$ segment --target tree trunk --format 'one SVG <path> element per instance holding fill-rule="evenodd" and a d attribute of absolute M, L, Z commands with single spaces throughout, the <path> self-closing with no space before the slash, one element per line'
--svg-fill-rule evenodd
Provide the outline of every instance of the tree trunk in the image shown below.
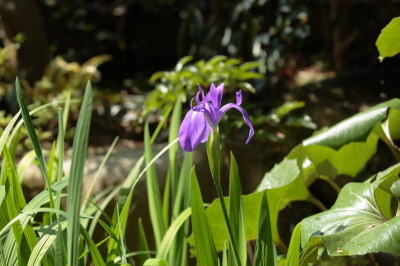
<path fill-rule="evenodd" d="M 0 0 L 0 19 L 4 29 L 3 44 L 6 45 L 12 41 L 17 34 L 22 33 L 25 39 L 17 53 L 15 58 L 10 58 L 10 62 L 17 70 L 21 78 L 25 78 L 31 83 L 41 78 L 49 59 L 49 48 L 47 36 L 44 26 L 43 20 L 35 0 Z"/>

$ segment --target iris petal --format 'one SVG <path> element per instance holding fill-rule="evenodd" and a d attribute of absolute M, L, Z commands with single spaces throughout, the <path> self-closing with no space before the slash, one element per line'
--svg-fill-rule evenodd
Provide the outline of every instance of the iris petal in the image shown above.
<path fill-rule="evenodd" d="M 241 105 L 242 101 L 242 95 L 241 91 L 237 91 L 239 92 L 236 92 L 236 103 L 237 105 Z"/>
<path fill-rule="evenodd" d="M 187 152 L 193 151 L 197 146 L 198 144 L 206 142 L 211 131 L 211 127 L 208 123 L 204 113 L 191 110 L 187 114 L 181 124 L 179 131 L 179 141 L 183 149 Z"/>
<path fill-rule="evenodd" d="M 221 107 L 222 98 L 224 87 L 224 83 L 222 83 L 217 87 L 212 83 L 210 87 L 210 91 L 207 94 L 205 99 L 207 102 L 211 102 L 212 106 L 216 109 L 220 109 Z"/>
<path fill-rule="evenodd" d="M 246 145 L 250 140 L 251 138 L 254 134 L 254 129 L 251 123 L 249 116 L 245 110 L 243 108 L 236 104 L 231 103 L 223 106 L 220 111 L 220 117 L 222 117 L 226 112 L 232 108 L 234 108 L 238 110 L 242 115 L 245 122 L 249 127 L 250 128 L 249 135 L 246 141 Z"/>

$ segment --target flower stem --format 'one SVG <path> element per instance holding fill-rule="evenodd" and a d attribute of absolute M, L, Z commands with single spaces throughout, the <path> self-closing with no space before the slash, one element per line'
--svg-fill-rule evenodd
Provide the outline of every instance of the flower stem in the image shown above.
<path fill-rule="evenodd" d="M 230 242 L 234 256 L 236 264 L 236 265 L 241 266 L 241 264 L 239 256 L 236 245 L 236 243 L 233 239 L 233 233 L 230 222 L 228 214 L 221 187 L 220 183 L 214 183 L 216 187 L 219 199 L 221 203 L 221 206 L 225 221 L 228 232 Z"/>
<path fill-rule="evenodd" d="M 221 187 L 220 176 L 220 164 L 221 160 L 220 145 L 220 140 L 218 128 L 214 128 L 211 133 L 209 139 L 207 143 L 207 153 L 213 180 L 217 191 L 218 197 L 220 201 L 223 214 L 228 233 L 231 249 L 234 255 L 235 262 L 237 266 L 241 266 L 240 259 L 233 232 L 229 218 Z"/>

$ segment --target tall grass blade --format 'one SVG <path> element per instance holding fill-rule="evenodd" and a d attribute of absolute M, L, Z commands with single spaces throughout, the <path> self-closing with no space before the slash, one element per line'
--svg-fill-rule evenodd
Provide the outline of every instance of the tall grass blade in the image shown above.
<path fill-rule="evenodd" d="M 88 83 L 85 92 L 78 120 L 73 146 L 69 184 L 68 188 L 67 209 L 68 222 L 67 235 L 68 265 L 73 266 L 78 266 L 79 250 L 79 243 L 80 223 L 79 218 L 81 198 L 82 188 L 82 184 L 84 165 L 87 150 L 90 125 L 92 108 L 92 88 L 90 83 Z"/>
<path fill-rule="evenodd" d="M 254 265 L 267 266 L 272 266 L 277 265 L 276 251 L 275 246 L 272 240 L 272 232 L 270 218 L 268 201 L 267 194 L 267 190 L 264 191 L 262 199 L 260 208 L 259 223 L 259 229 L 258 236 L 255 249 L 254 261 Z"/>
<path fill-rule="evenodd" d="M 162 213 L 163 223 L 165 226 L 165 228 L 168 228 L 169 224 L 170 208 L 171 188 L 171 182 L 172 178 L 171 169 L 170 167 L 168 170 L 164 188 L 164 191 L 162 197 Z"/>
<path fill-rule="evenodd" d="M 62 108 L 58 108 L 58 132 L 57 143 L 57 147 L 56 149 L 58 154 L 57 156 L 58 162 L 57 160 L 56 178 L 56 182 L 60 182 L 63 176 L 64 151 L 65 132 L 64 123 L 64 112 Z M 60 200 L 61 191 L 58 191 L 56 194 L 55 208 L 60 210 L 61 198 Z M 56 219 L 59 219 L 58 215 Z"/>
<path fill-rule="evenodd" d="M 187 208 L 189 209 L 184 210 L 174 221 L 169 227 L 158 250 L 156 258 L 163 258 L 165 259 L 167 255 L 173 241 L 174 240 L 177 233 L 181 227 L 187 220 L 190 217 L 191 213 L 191 208 Z"/>
<path fill-rule="evenodd" d="M 27 265 L 37 266 L 41 265 L 43 257 L 56 239 L 59 230 L 63 230 L 67 227 L 67 223 L 64 217 L 60 218 L 62 219 L 56 221 L 42 232 L 42 235 L 39 241 L 33 249 Z"/>
<path fill-rule="evenodd" d="M 156 247 L 158 248 L 165 233 L 165 226 L 163 221 L 161 200 L 160 189 L 157 177 L 155 166 L 151 164 L 148 168 L 146 172 L 146 181 L 148 197 L 148 202 L 149 210 L 152 226 L 154 233 Z M 145 151 L 145 156 L 146 164 L 149 165 L 153 158 L 152 147 L 150 141 L 150 137 L 148 123 L 146 123 L 145 130 L 144 139 Z"/>
<path fill-rule="evenodd" d="M 45 182 L 46 187 L 49 191 L 50 206 L 54 208 L 54 204 L 50 189 L 51 184 L 47 173 L 47 169 L 45 161 L 35 129 L 24 99 L 18 78 L 17 78 L 15 82 L 15 86 L 16 90 L 18 103 L 20 107 L 22 116 L 25 126 L 26 130 L 36 155 L 39 165 L 40 170 Z"/>
<path fill-rule="evenodd" d="M 98 168 L 89 187 L 87 191 L 86 197 L 82 205 L 82 209 L 85 209 L 86 204 L 92 193 L 94 186 L 97 182 L 101 172 L 103 169 L 107 161 L 115 147 L 117 143 L 119 138 L 117 137 L 116 137 L 111 145 L 103 159 Z"/>
<path fill-rule="evenodd" d="M 195 172 L 194 168 L 192 168 L 191 175 L 191 197 L 192 219 L 192 227 L 194 238 L 195 245 L 196 249 L 196 257 L 198 265 L 216 266 L 218 263 L 217 255 L 214 242 L 212 237 L 207 218 L 205 213 L 203 200 Z"/>
<path fill-rule="evenodd" d="M 26 254 L 30 254 L 31 251 L 36 243 L 36 235 L 31 224 L 21 224 L 19 221 L 11 225 L 11 231 L 9 232 L 3 247 L 5 256 L 8 260 L 7 264 L 13 265 L 18 260 L 18 264 L 26 264 L 27 262 Z M 2 170 L 2 182 L 5 186 L 7 193 L 5 199 L 5 213 L 1 213 L 8 216 L 8 221 L 15 218 L 26 205 L 25 199 L 20 185 L 18 175 L 7 146 L 3 146 L 3 152 L 4 158 Z M 6 225 L 1 229 L 3 230 L 7 225 Z"/>
<path fill-rule="evenodd" d="M 85 228 L 81 226 L 80 229 L 81 229 L 81 233 L 89 249 L 91 256 L 93 260 L 94 265 L 99 266 L 105 266 L 106 264 L 103 259 L 96 245 L 89 234 L 88 233 Z"/>
<path fill-rule="evenodd" d="M 285 266 L 296 266 L 300 265 L 300 253 L 301 227 L 301 223 L 298 223 L 293 231 L 289 246 L 288 252 L 287 255 L 285 262 Z"/>
<path fill-rule="evenodd" d="M 234 234 L 232 240 L 234 241 L 237 248 L 241 265 L 246 265 L 247 255 L 247 250 L 245 232 L 245 225 L 243 204 L 242 197 L 242 191 L 238 169 L 237 165 L 236 160 L 232 152 L 231 153 L 230 176 L 229 190 L 230 198 L 230 203 L 229 216 L 232 228 Z M 232 266 L 235 261 L 233 252 L 229 252 L 229 260 Z"/>
<path fill-rule="evenodd" d="M 139 241 L 139 247 L 140 251 L 144 251 L 142 252 L 148 251 L 150 250 L 145 232 L 143 227 L 142 220 L 143 219 L 139 218 L 138 223 Z M 142 253 L 141 255 L 140 253 L 140 265 L 143 265 L 146 260 L 150 259 L 150 254 L 146 253 Z"/>
<path fill-rule="evenodd" d="M 144 159 L 141 157 L 134 167 L 126 180 L 122 186 L 121 194 L 118 200 L 117 204 L 124 204 L 120 214 L 115 208 L 112 221 L 114 226 L 113 233 L 117 236 L 121 236 L 119 235 L 125 236 L 128 217 L 133 195 L 133 191 L 138 179 L 140 178 L 139 172 L 142 166 Z M 115 240 L 111 238 L 108 243 L 107 263 L 110 263 L 114 262 L 115 257 L 116 259 L 119 243 L 119 239 Z M 119 232 L 119 227 L 116 225 L 119 218 L 123 232 Z"/>
<path fill-rule="evenodd" d="M 193 153 L 184 153 L 184 157 L 179 177 L 178 188 L 176 194 L 172 212 L 172 216 L 174 220 L 179 216 L 181 212 L 190 206 L 190 176 L 191 170 L 193 163 Z M 188 234 L 189 228 L 189 221 L 185 221 L 184 225 L 180 228 L 172 244 L 170 251 L 169 264 L 174 265 L 179 265 L 183 266 L 187 265 L 187 248 L 188 246 L 186 240 Z"/>
<path fill-rule="evenodd" d="M 3 148 L 7 141 L 9 136 L 21 113 L 21 111 L 18 112 L 18 113 L 13 116 L 13 117 L 7 125 L 3 132 L 1 132 L 0 143 L 0 152 L 2 152 Z"/>
<path fill-rule="evenodd" d="M 147 259 L 143 265 L 144 266 L 168 266 L 167 262 L 163 259 L 148 259 L 148 261 Z"/>
<path fill-rule="evenodd" d="M 177 192 L 179 179 L 178 164 L 177 156 L 178 146 L 173 146 L 169 151 L 169 166 L 171 178 L 171 184 L 172 202 L 175 202 L 175 196 Z M 177 99 L 172 113 L 170 126 L 168 142 L 172 142 L 174 139 L 178 138 L 179 127 L 181 123 L 182 103 L 181 99 Z"/>

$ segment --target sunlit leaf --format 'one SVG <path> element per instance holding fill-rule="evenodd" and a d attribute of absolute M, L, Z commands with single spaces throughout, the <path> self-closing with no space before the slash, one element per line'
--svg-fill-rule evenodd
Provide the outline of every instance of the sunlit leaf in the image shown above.
<path fill-rule="evenodd" d="M 391 20 L 387 26 L 383 28 L 376 42 L 376 45 L 378 49 L 380 57 L 379 56 L 380 60 L 382 60 L 387 57 L 391 57 L 394 56 L 400 52 L 400 17 L 396 17 Z"/>
<path fill-rule="evenodd" d="M 396 256 L 400 256 L 400 216 L 388 219 L 382 211 L 390 200 L 391 193 L 388 192 L 392 183 L 400 179 L 395 175 L 390 173 L 372 183 L 350 183 L 343 187 L 335 203 L 330 210 L 321 213 L 307 218 L 302 221 L 302 246 L 305 250 L 309 244 L 313 242 L 312 238 L 319 238 L 331 256 L 350 255 L 360 255 L 371 253 L 383 252 L 392 254 Z M 379 200 L 382 198 L 386 200 Z"/>

